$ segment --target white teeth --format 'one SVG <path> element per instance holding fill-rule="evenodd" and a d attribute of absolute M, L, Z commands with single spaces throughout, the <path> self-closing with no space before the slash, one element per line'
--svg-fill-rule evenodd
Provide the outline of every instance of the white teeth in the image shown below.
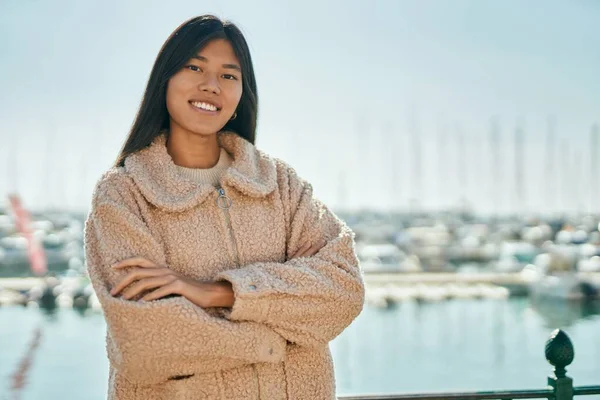
<path fill-rule="evenodd" d="M 191 102 L 191 103 L 194 107 L 209 111 L 217 111 L 217 107 L 211 104 L 203 102 Z"/>

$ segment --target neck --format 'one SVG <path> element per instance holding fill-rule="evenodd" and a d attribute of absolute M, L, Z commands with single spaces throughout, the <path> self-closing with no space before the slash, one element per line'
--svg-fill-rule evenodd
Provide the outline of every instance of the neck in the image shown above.
<path fill-rule="evenodd" d="M 176 165 L 188 168 L 200 168 L 205 169 L 214 167 L 218 163 L 220 154 L 220 148 L 217 139 L 217 133 L 207 135 L 194 133 L 172 124 L 168 137 L 167 146 L 167 151 Z"/>

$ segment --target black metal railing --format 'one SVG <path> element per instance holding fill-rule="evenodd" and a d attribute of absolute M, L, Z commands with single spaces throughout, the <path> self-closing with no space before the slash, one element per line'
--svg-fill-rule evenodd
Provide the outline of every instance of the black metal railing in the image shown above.
<path fill-rule="evenodd" d="M 554 368 L 553 374 L 548 377 L 547 388 L 536 390 L 488 391 L 456 392 L 422 393 L 406 394 L 345 396 L 338 397 L 339 400 L 430 400 L 465 399 L 471 400 L 490 399 L 499 399 L 506 400 L 543 398 L 553 400 L 573 400 L 573 396 L 590 395 L 600 395 L 600 386 L 588 386 L 574 387 L 572 378 L 566 376 L 566 367 L 571 364 L 574 358 L 574 347 L 567 334 L 561 330 L 555 330 L 546 343 L 545 350 L 546 359 Z"/>

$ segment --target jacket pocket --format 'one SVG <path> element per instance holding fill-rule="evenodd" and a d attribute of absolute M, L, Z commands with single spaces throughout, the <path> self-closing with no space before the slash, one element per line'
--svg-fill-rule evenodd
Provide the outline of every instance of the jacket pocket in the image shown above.
<path fill-rule="evenodd" d="M 191 378 L 195 374 L 184 374 L 182 375 L 175 375 L 168 378 L 168 380 L 182 380 Z"/>

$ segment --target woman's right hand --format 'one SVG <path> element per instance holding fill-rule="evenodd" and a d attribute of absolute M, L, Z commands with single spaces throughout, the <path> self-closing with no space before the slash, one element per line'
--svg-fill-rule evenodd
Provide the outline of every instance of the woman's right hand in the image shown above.
<path fill-rule="evenodd" d="M 316 254 L 321 249 L 326 245 L 326 241 L 320 241 L 322 242 L 312 245 L 310 244 L 312 243 L 306 243 L 295 253 L 290 257 L 290 259 L 303 257 L 310 257 Z"/>

